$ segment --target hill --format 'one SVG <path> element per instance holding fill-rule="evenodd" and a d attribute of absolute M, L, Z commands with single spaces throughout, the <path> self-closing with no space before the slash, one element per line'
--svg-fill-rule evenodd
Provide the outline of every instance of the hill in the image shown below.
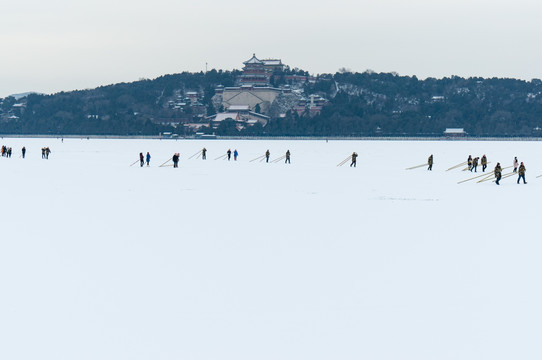
<path fill-rule="evenodd" d="M 269 121 L 248 125 L 233 116 L 218 123 L 213 123 L 213 115 L 227 110 L 216 99 L 216 89 L 234 87 L 242 72 L 238 70 L 231 71 L 213 70 L 206 72 L 165 75 L 159 78 L 105 86 L 94 89 L 59 93 L 51 95 L 29 94 L 19 99 L 9 97 L 0 100 L 0 134 L 156 135 L 162 132 L 169 132 L 183 136 L 193 135 L 196 131 L 221 135 L 302 136 L 441 136 L 445 128 L 463 128 L 471 136 L 540 136 L 542 127 L 539 114 L 542 110 L 542 81 L 536 79 L 529 81 L 500 78 L 468 78 L 454 77 L 439 79 L 430 78 L 423 80 L 413 77 L 367 71 L 363 73 L 341 72 L 310 77 L 304 70 L 286 68 L 283 72 L 272 75 L 269 86 L 294 95 L 289 97 L 279 96 L 276 103 L 269 106 L 269 113 L 260 116 L 267 116 Z M 321 98 L 324 104 L 312 112 L 309 99 Z M 259 112 L 259 104 L 252 111 Z"/>

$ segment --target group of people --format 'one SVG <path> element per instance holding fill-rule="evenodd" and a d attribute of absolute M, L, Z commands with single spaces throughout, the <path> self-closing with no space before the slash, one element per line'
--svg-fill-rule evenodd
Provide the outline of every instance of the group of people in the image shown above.
<path fill-rule="evenodd" d="M 4 157 L 11 158 L 12 154 L 12 148 L 4 145 L 0 148 L 1 156 Z M 42 155 L 42 159 L 48 159 L 48 157 L 51 152 L 51 151 L 49 147 L 44 147 L 41 149 Z M 21 157 L 24 159 L 26 155 L 26 148 L 24 145 L 21 150 Z"/>
<path fill-rule="evenodd" d="M 523 179 L 523 184 L 527 184 L 525 178 L 526 168 L 523 162 L 520 162 L 518 167 L 518 162 L 517 157 L 515 157 L 513 163 L 514 168 L 513 173 L 517 173 L 518 175 L 517 184 L 519 184 L 521 179 L 522 181 Z M 502 168 L 498 162 L 494 170 L 494 174 L 496 179 L 496 184 L 500 186 L 500 181 L 502 177 Z"/>
<path fill-rule="evenodd" d="M 1 153 L 2 157 L 5 157 L 10 158 L 12 154 L 12 148 L 4 145 L 1 148 Z"/>
<path fill-rule="evenodd" d="M 48 159 L 49 155 L 51 152 L 50 148 L 48 147 L 44 147 L 41 149 L 42 159 Z"/>
<path fill-rule="evenodd" d="M 146 161 L 147 168 L 149 166 L 150 166 L 151 155 L 148 151 L 145 157 L 141 151 L 139 155 L 140 167 L 143 167 Z"/>
<path fill-rule="evenodd" d="M 484 173 L 488 162 L 485 153 L 481 158 L 477 157 L 473 158 L 470 154 L 467 160 L 468 170 L 472 172 L 472 171 L 477 172 L 477 168 L 479 160 L 482 166 L 482 170 Z M 517 157 L 514 157 L 513 164 L 513 173 L 518 173 L 518 177 L 517 181 L 518 185 L 522 179 L 525 185 L 526 184 L 525 175 L 526 169 L 523 162 L 519 163 Z M 500 181 L 502 178 L 502 168 L 498 162 L 494 169 L 495 183 L 500 186 Z"/>
<path fill-rule="evenodd" d="M 229 162 L 231 159 L 232 152 L 231 149 L 228 149 L 227 154 L 227 158 Z M 238 156 L 239 156 L 239 154 L 236 148 L 233 153 L 234 157 L 234 161 L 236 161 Z"/>
<path fill-rule="evenodd" d="M 485 154 L 481 157 L 473 157 L 469 154 L 467 161 L 467 166 L 466 170 L 477 172 L 477 169 L 479 162 L 482 166 L 482 172 L 485 172 L 488 162 L 487 157 Z M 513 164 L 513 173 L 518 173 L 517 185 L 522 179 L 524 184 L 527 184 L 525 178 L 526 168 L 523 162 L 518 161 L 517 157 L 514 157 Z M 502 166 L 498 162 L 494 169 L 495 182 L 498 186 L 502 177 Z M 432 170 L 433 161 L 433 157 L 432 153 L 429 157 L 427 162 L 428 166 L 428 170 Z M 457 165 L 454 167 L 456 167 L 465 163 L 461 164 Z"/>
<path fill-rule="evenodd" d="M 272 161 L 277 161 L 283 158 L 285 159 L 285 163 L 291 164 L 291 154 L 289 150 L 287 150 L 287 151 L 284 156 L 285 157 L 281 157 L 278 159 Z M 264 156 L 265 156 L 266 162 L 267 163 L 269 162 L 270 154 L 270 153 L 269 149 L 267 149 Z"/>

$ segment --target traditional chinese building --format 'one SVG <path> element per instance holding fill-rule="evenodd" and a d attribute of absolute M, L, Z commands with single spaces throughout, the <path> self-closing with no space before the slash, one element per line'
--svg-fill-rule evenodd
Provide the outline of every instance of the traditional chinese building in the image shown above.
<path fill-rule="evenodd" d="M 258 86 L 269 86 L 270 73 L 266 70 L 264 61 L 259 60 L 254 53 L 252 58 L 244 62 L 243 74 L 239 76 L 238 81 L 241 86 L 245 85 Z"/>

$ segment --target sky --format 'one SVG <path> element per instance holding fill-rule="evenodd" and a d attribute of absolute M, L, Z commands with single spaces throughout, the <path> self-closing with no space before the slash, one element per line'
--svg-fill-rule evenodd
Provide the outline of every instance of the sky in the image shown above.
<path fill-rule="evenodd" d="M 306 70 L 313 74 L 334 73 L 342 68 L 358 71 L 394 72 L 419 78 L 452 76 L 510 77 L 523 79 L 542 78 L 542 49 L 539 45 L 542 31 L 539 20 L 542 14 L 542 3 L 529 0 L 506 1 L 498 0 L 378 0 L 319 0 L 295 2 L 279 0 L 264 3 L 253 0 L 148 1 L 134 0 L 96 0 L 91 2 L 76 0 L 21 0 L 2 3 L 0 15 L 0 97 L 30 91 L 49 93 L 82 89 L 188 71 L 194 72 L 212 68 L 228 70 L 237 69 L 255 53 L 260 58 L 281 58 L 285 64 Z"/>

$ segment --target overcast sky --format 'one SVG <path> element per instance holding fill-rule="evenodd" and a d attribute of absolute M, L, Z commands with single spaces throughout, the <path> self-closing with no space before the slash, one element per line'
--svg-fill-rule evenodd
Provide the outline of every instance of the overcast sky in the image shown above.
<path fill-rule="evenodd" d="M 127 82 L 179 72 L 204 70 L 207 61 L 209 69 L 238 69 L 254 52 L 260 58 L 279 58 L 292 67 L 298 67 L 313 73 L 333 73 L 342 67 L 361 72 L 369 69 L 379 72 L 396 72 L 402 75 L 415 75 L 421 78 L 451 76 L 513 77 L 523 79 L 542 78 L 542 2 L 532 0 L 370 0 L 259 1 L 255 0 L 156 0 L 152 1 L 128 0 L 19 0 L 2 3 L 0 9 L 0 96 L 29 91 L 48 93 L 88 88 L 120 82 Z"/>

